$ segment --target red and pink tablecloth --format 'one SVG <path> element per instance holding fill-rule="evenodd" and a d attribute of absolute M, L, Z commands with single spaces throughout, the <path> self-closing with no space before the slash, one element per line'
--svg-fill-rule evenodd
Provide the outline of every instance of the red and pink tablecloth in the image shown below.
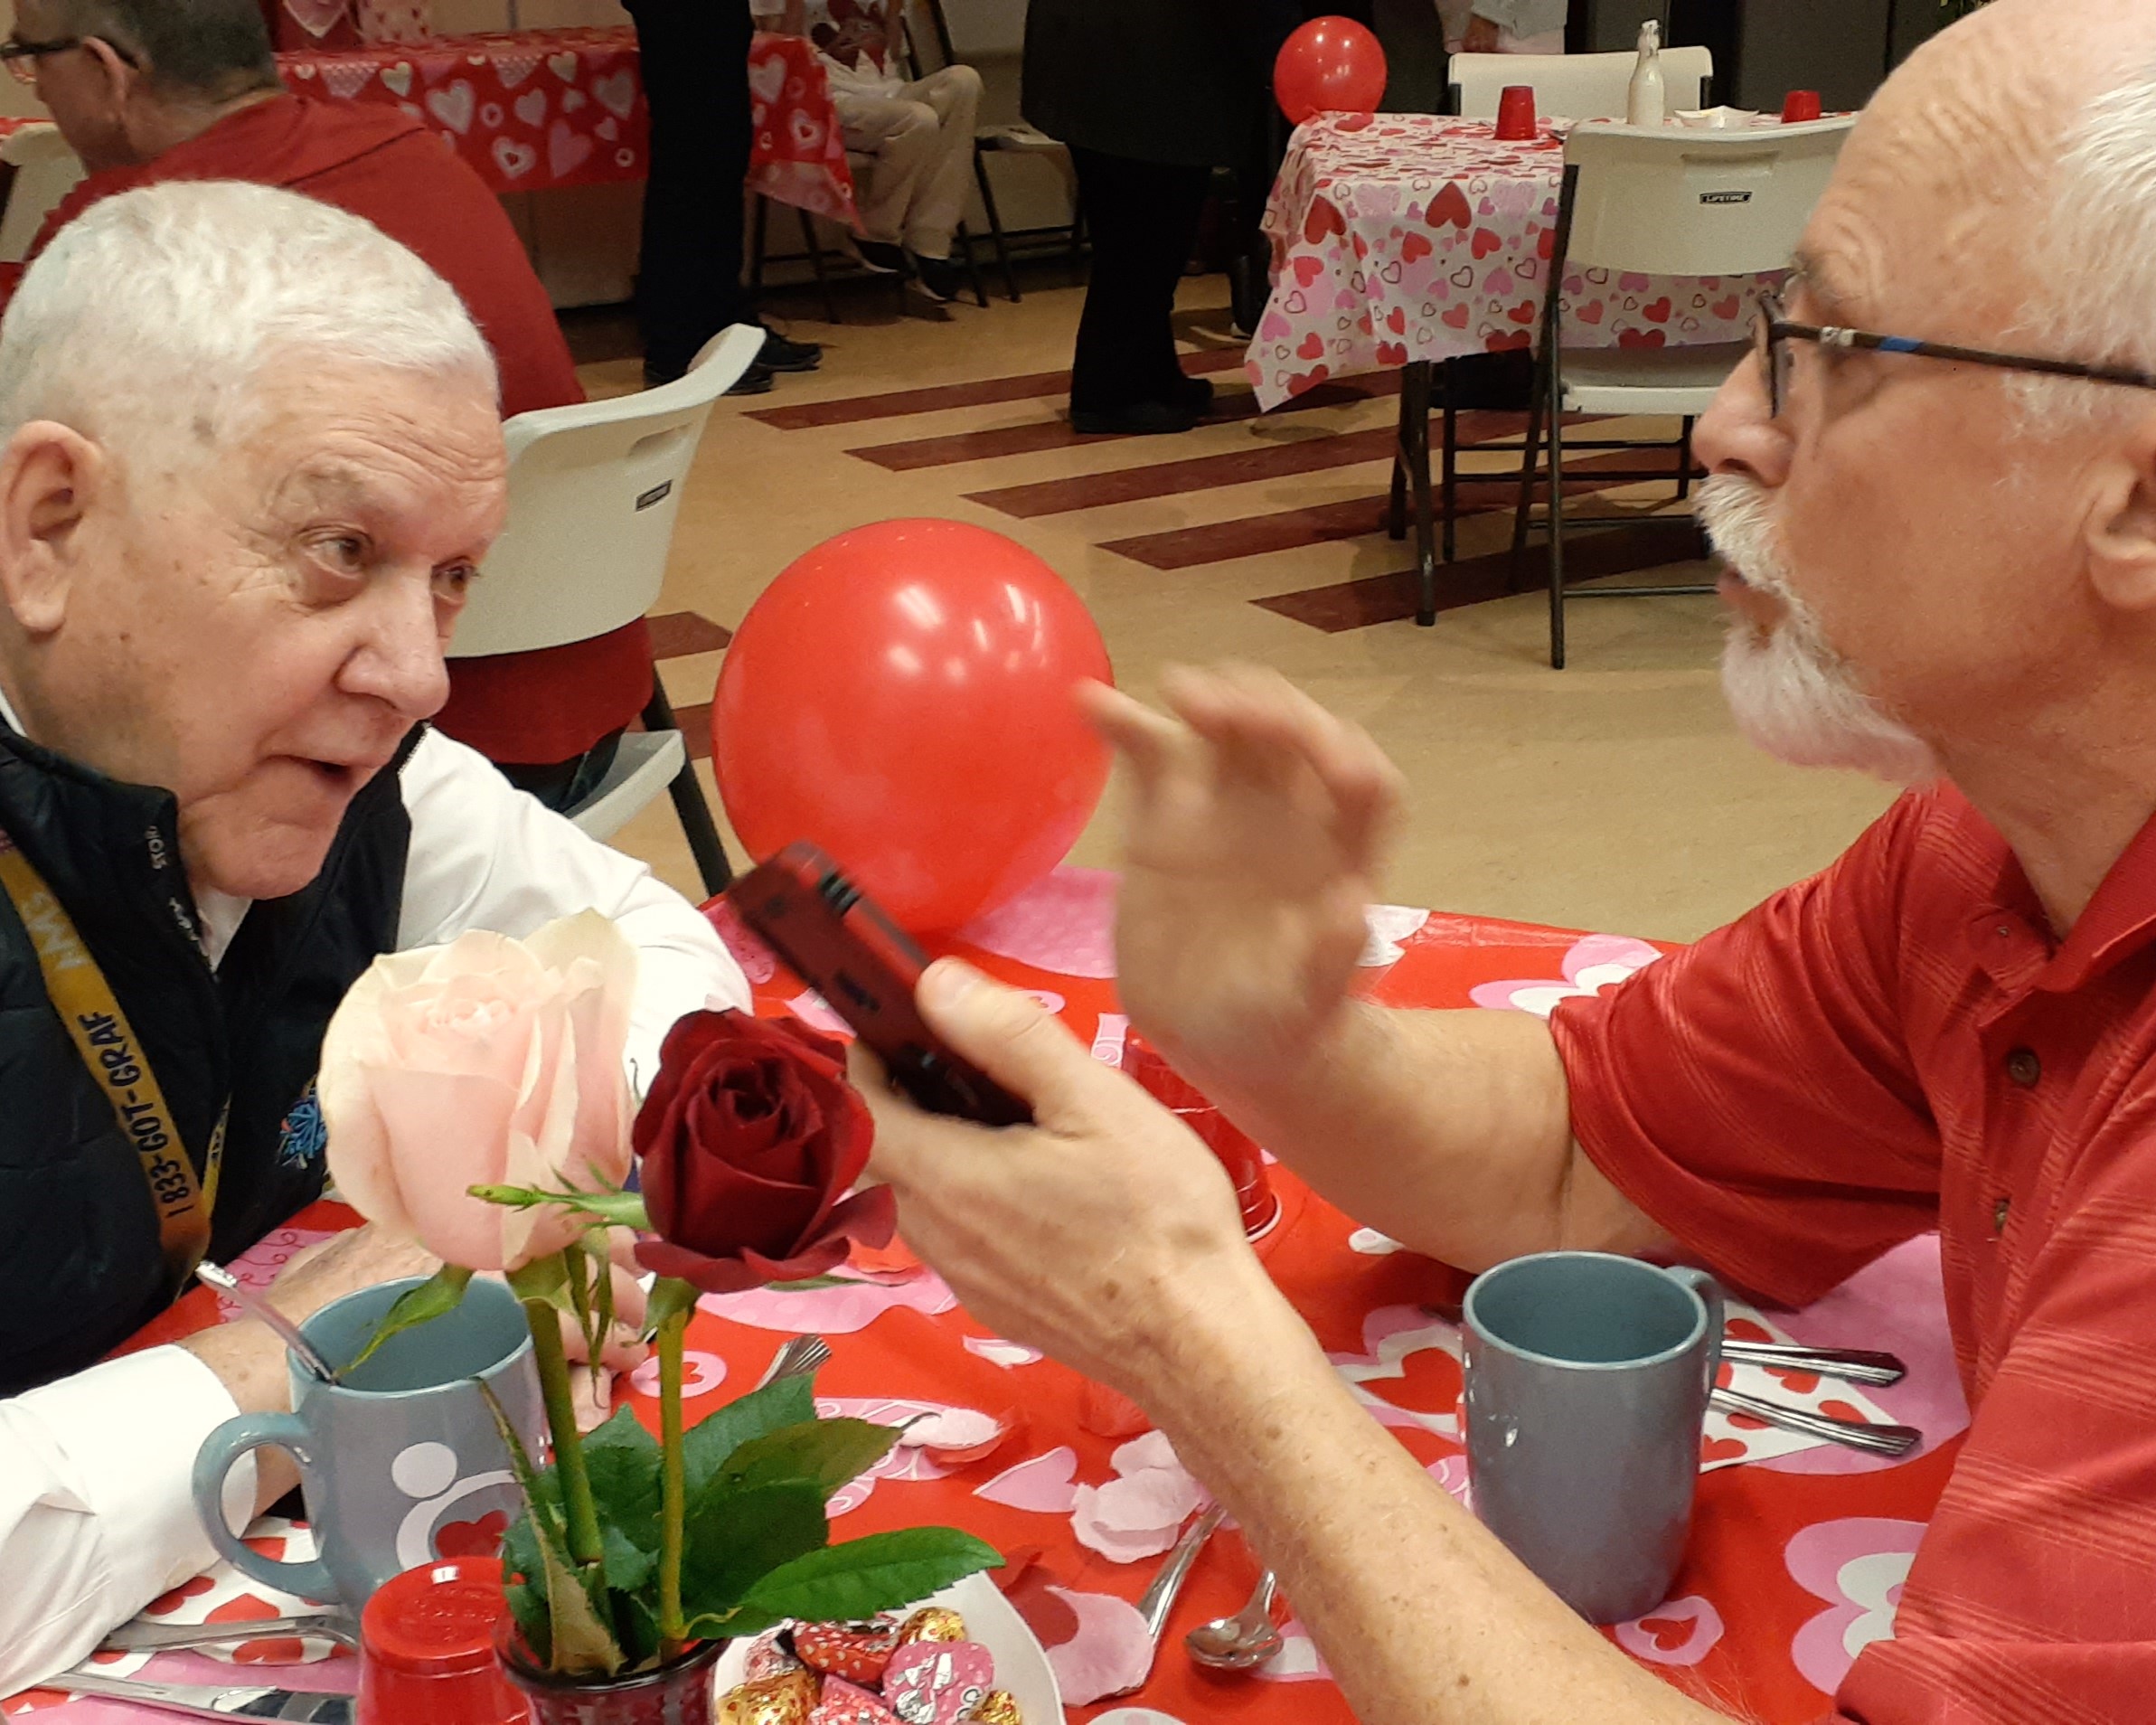
<path fill-rule="evenodd" d="M 1261 407 L 1271 408 L 1331 378 L 1532 344 L 1546 290 L 1563 168 L 1563 132 L 1546 124 L 1530 142 L 1498 142 L 1490 121 L 1416 114 L 1331 115 L 1312 118 L 1295 130 L 1268 203 L 1263 227 L 1271 242 L 1273 290 L 1245 360 Z M 1573 267 L 1562 285 L 1567 344 L 1617 346 L 1709 344 L 1746 338 L 1761 278 L 1664 278 Z"/>
<path fill-rule="evenodd" d="M 283 52 L 277 58 L 292 89 L 334 99 L 391 106 L 428 126 L 496 192 L 507 193 L 639 179 L 648 173 L 649 122 L 635 31 L 623 27 L 505 33 Z M 852 180 L 822 64 L 806 41 L 761 33 L 753 39 L 748 63 L 753 132 L 748 190 L 846 222 L 853 217 Z"/>
<path fill-rule="evenodd" d="M 993 1415 L 1007 1434 L 993 1451 L 964 1463 L 900 1448 L 833 1501 L 843 1535 L 922 1522 L 957 1523 L 993 1541 L 1010 1557 L 1013 1599 L 1049 1651 L 1076 1719 L 1101 1725 L 1193 1725 L 1229 1715 L 1259 1725 L 1349 1725 L 1352 1717 L 1299 1623 L 1290 1623 L 1284 1653 L 1252 1678 L 1216 1679 L 1194 1668 L 1177 1645 L 1188 1626 L 1238 1608 L 1257 1567 L 1233 1534 L 1217 1536 L 1198 1561 L 1151 1682 L 1123 1702 L 1090 1703 L 1091 1685 L 1123 1640 L 1158 1557 L 1128 1560 L 1129 1533 L 1102 1526 L 1092 1486 L 1174 1460 L 1076 1373 L 974 1323 L 934 1274 L 897 1250 L 857 1260 L 846 1285 L 705 1298 L 688 1334 L 689 1419 L 701 1398 L 747 1390 L 791 1335 L 820 1334 L 834 1351 L 816 1386 L 825 1410 L 892 1421 L 957 1407 Z M 1800 1373 L 1747 1387 L 1837 1413 L 1881 1415 L 1925 1428 L 1926 1445 L 1898 1463 L 1822 1446 L 1788 1449 L 1775 1435 L 1713 1417 L 1689 1559 L 1665 1604 L 1607 1632 L 1628 1654 L 1686 1692 L 1765 1725 L 1809 1725 L 1864 1645 L 1891 1633 L 1898 1590 L 1967 1426 L 1944 1315 L 1935 1240 L 1902 1248 L 1803 1313 L 1733 1315 L 1740 1333 L 1896 1350 L 1911 1366 L 1905 1382 L 1862 1399 Z M 1451 1492 L 1465 1497 L 1458 1328 L 1439 1314 L 1460 1292 L 1459 1276 L 1355 1223 L 1276 1167 L 1285 1216 L 1260 1249 L 1272 1274 L 1310 1321 L 1351 1391 Z M 1548 1013 L 1557 1000 L 1615 983 L 1660 957 L 1646 942 L 1377 906 L 1362 969 L 1364 992 L 1388 1004 Z M 1118 1059 L 1125 1032 L 1113 983 L 1111 875 L 1067 869 L 944 946 L 1044 1000 L 1104 1059 Z M 197 1654 L 115 1655 L 111 1668 L 198 1683 L 315 1660 L 285 1674 L 299 1686 L 353 1688 L 355 1662 L 287 1639 L 245 1643 L 219 1660 Z M 290 1605 L 223 1569 L 167 1594 L 148 1615 L 165 1620 L 266 1618 Z M 325 1202 L 263 1242 L 240 1268 L 264 1286 L 294 1249 L 355 1219 Z M 833 1023 L 823 1003 L 743 942 L 759 1010 Z M 43 1690 L 6 1701 L 0 1712 L 56 1708 L 70 1725 L 148 1723 L 156 1715 Z M 170 1339 L 231 1315 L 197 1288 L 140 1340 Z M 470 1550 L 501 1530 L 442 1515 L 438 1548 Z M 632 1406 L 655 1426 L 654 1374 L 649 1368 L 632 1381 Z M 255 1530 L 264 1542 L 305 1541 L 305 1530 L 277 1522 Z"/>

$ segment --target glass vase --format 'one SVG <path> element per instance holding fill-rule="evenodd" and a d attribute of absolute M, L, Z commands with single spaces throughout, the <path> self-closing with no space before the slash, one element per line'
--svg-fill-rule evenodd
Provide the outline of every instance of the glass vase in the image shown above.
<path fill-rule="evenodd" d="M 723 1639 L 703 1643 L 654 1670 L 610 1678 L 591 1674 L 569 1675 L 543 1671 L 531 1662 L 527 1647 L 506 1619 L 495 1646 L 504 1672 L 529 1705 L 531 1725 L 711 1725 L 713 1712 L 714 1666 L 726 1644 Z"/>

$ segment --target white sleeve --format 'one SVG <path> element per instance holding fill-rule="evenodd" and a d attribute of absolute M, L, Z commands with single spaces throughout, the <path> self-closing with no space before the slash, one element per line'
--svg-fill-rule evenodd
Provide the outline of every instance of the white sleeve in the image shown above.
<path fill-rule="evenodd" d="M 0 1588 L 0 1695 L 11 1694 L 81 1662 L 110 1629 L 134 1617 L 156 1597 L 209 1567 L 213 1553 L 194 1513 L 191 1481 L 195 1454 L 212 1431 L 238 1410 L 228 1390 L 208 1366 L 184 1349 L 161 1346 L 113 1361 L 0 1403 L 0 1575 L 11 1579 Z M 252 1456 L 242 1458 L 227 1477 L 224 1510 L 235 1528 L 250 1520 L 257 1485 Z"/>
<path fill-rule="evenodd" d="M 627 1048 L 632 1086 L 641 1091 L 657 1070 L 659 1044 L 678 1017 L 708 1006 L 748 1008 L 752 999 L 746 977 L 697 909 L 654 877 L 647 866 L 604 845 L 512 785 L 480 753 L 429 730 L 404 765 L 401 787 L 411 826 L 398 942 L 400 950 L 442 943 L 475 928 L 522 938 L 552 919 L 593 908 L 614 920 L 639 953 L 638 979 Z"/>

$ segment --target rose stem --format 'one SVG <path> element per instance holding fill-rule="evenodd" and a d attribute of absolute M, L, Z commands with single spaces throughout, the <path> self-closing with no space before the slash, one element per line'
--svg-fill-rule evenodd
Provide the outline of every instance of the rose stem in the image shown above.
<path fill-rule="evenodd" d="M 663 1659 L 677 1656 L 686 1637 L 681 1593 L 685 1517 L 685 1477 L 683 1422 L 683 1343 L 690 1310 L 683 1310 L 665 1318 L 657 1332 L 662 1419 L 663 1494 L 659 1564 L 659 1623 Z"/>
<path fill-rule="evenodd" d="M 603 1561 L 604 1544 L 577 1424 L 567 1358 L 560 1334 L 560 1314 L 550 1301 L 534 1298 L 523 1301 L 534 1347 L 566 1518 L 570 1557 L 579 1567 L 594 1566 Z"/>

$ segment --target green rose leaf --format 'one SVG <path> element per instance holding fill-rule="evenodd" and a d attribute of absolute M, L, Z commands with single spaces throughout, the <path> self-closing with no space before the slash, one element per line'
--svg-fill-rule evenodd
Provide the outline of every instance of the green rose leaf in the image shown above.
<path fill-rule="evenodd" d="M 430 1278 L 401 1295 L 388 1310 L 358 1355 L 342 1370 L 349 1374 L 393 1336 L 447 1315 L 459 1306 L 474 1271 L 459 1266 L 446 1265 Z"/>
<path fill-rule="evenodd" d="M 722 1481 L 748 1485 L 795 1479 L 815 1480 L 827 1498 L 883 1457 L 900 1436 L 899 1430 L 852 1419 L 809 1419 L 743 1442 L 727 1459 L 719 1475 Z"/>
<path fill-rule="evenodd" d="M 683 1452 L 687 1494 L 692 1504 L 740 1445 L 769 1433 L 814 1419 L 813 1381 L 806 1375 L 784 1378 L 717 1409 L 685 1432 Z"/>
<path fill-rule="evenodd" d="M 956 1529 L 927 1527 L 883 1532 L 809 1551 L 771 1570 L 748 1588 L 741 1603 L 750 1610 L 778 1617 L 817 1621 L 865 1619 L 880 1612 L 913 1603 L 969 1574 L 1002 1565 L 1002 1556 L 984 1541 Z M 728 1634 L 745 1633 L 729 1625 Z"/>
<path fill-rule="evenodd" d="M 737 1489 L 715 1487 L 691 1498 L 685 1523 L 682 1595 L 685 1615 L 724 1614 L 739 1605 L 751 1588 L 771 1572 L 824 1544 L 828 1538 L 824 1492 L 814 1483 L 797 1480 Z"/>
<path fill-rule="evenodd" d="M 582 1438 L 587 1469 L 603 1527 L 617 1531 L 630 1543 L 654 1554 L 658 1550 L 662 1456 L 657 1442 L 626 1407 L 617 1409 L 607 1423 Z M 625 1584 L 614 1580 L 609 1559 L 609 1584 L 618 1588 Z"/>

